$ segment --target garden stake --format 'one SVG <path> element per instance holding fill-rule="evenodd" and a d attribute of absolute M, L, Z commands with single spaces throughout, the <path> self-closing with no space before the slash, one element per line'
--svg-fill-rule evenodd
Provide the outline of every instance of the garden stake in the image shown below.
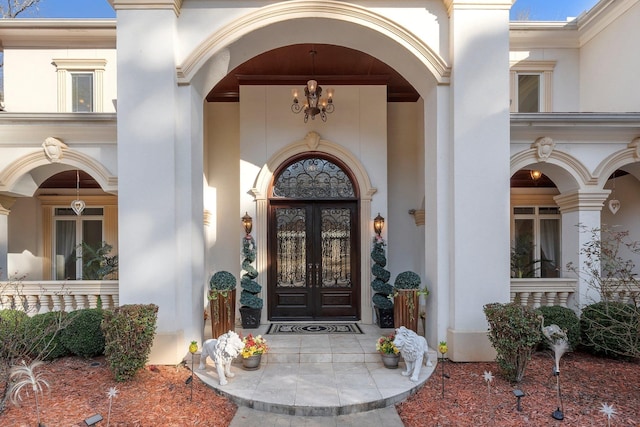
<path fill-rule="evenodd" d="M 444 362 L 445 362 L 444 355 L 448 350 L 447 346 L 446 341 L 440 341 L 438 348 L 438 350 L 441 354 L 442 364 L 441 374 L 442 380 L 442 397 L 444 400 L 445 383 L 444 379 L 449 377 L 446 373 L 445 375 Z"/>
<path fill-rule="evenodd" d="M 193 378 L 194 366 L 193 368 L 194 362 L 194 355 L 196 352 L 198 348 L 197 341 L 191 341 L 190 345 L 189 346 L 189 351 L 191 354 L 191 375 L 187 380 L 187 384 L 190 384 L 191 389 L 190 400 L 191 401 L 192 401 L 193 393 Z"/>

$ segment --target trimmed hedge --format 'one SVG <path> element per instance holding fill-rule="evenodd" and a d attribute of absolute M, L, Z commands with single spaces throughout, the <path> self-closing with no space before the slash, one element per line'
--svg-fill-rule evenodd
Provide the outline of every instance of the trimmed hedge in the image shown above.
<path fill-rule="evenodd" d="M 614 358 L 626 358 L 640 354 L 640 321 L 637 310 L 633 306 L 619 302 L 609 301 L 602 301 L 585 307 L 582 312 L 580 322 L 582 345 L 589 352 Z"/>
<path fill-rule="evenodd" d="M 97 308 L 93 309 L 84 309 L 75 311 L 69 314 L 69 325 L 62 331 L 61 340 L 64 345 L 72 354 L 86 358 L 90 358 L 104 353 L 105 345 L 105 341 L 101 326 L 104 310 Z"/>
<path fill-rule="evenodd" d="M 559 306 L 543 306 L 538 309 L 542 314 L 544 318 L 544 326 L 548 326 L 554 324 L 558 326 L 566 332 L 571 350 L 575 350 L 580 345 L 580 320 L 574 311 L 570 308 Z M 545 348 L 550 348 L 547 340 L 541 332 L 541 345 Z"/>

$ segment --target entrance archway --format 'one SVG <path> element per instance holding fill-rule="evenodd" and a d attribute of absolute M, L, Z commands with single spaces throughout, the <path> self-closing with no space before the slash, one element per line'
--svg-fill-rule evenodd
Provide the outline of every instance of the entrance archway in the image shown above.
<path fill-rule="evenodd" d="M 357 237 L 359 225 L 357 188 L 348 170 L 339 160 L 323 154 L 310 153 L 303 156 L 292 159 L 276 172 L 269 196 L 269 223 L 267 235 L 269 256 L 268 285 L 268 315 L 271 320 L 292 319 L 325 319 L 329 318 L 358 319 L 360 310 L 359 297 L 361 287 L 358 260 L 361 256 Z"/>

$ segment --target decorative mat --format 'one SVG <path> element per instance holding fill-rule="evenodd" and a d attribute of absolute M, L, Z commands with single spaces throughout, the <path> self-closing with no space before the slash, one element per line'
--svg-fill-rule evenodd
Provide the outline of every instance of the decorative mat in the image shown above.
<path fill-rule="evenodd" d="M 267 334 L 364 334 L 360 328 L 356 323 L 272 323 L 267 331 Z"/>

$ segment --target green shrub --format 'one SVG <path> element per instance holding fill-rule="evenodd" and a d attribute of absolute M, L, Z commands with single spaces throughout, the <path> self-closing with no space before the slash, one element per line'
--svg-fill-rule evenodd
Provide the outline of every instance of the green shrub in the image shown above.
<path fill-rule="evenodd" d="M 489 339 L 497 353 L 496 361 L 501 372 L 508 381 L 520 382 L 524 376 L 525 369 L 533 351 L 541 340 L 541 324 L 542 316 L 533 309 L 514 303 L 503 304 L 499 303 L 492 303 L 484 306 L 484 312 L 489 324 Z"/>
<path fill-rule="evenodd" d="M 34 359 L 45 360 L 53 360 L 65 356 L 69 353 L 62 341 L 61 337 L 67 322 L 67 313 L 59 311 L 50 312 L 37 314 L 27 319 L 25 328 L 30 346 L 30 354 Z"/>
<path fill-rule="evenodd" d="M 633 306 L 619 302 L 611 301 L 602 301 L 585 307 L 580 318 L 580 326 L 582 343 L 586 350 L 593 353 L 615 358 L 633 358 L 640 354 L 640 321 L 636 310 Z"/>
<path fill-rule="evenodd" d="M 392 300 L 390 300 L 387 294 L 381 293 L 376 293 L 372 296 L 372 300 L 376 307 L 383 309 L 389 309 L 393 308 L 393 304 Z"/>
<path fill-rule="evenodd" d="M 102 325 L 102 329 L 105 339 L 105 358 L 116 380 L 120 382 L 133 378 L 137 372 L 146 365 L 155 334 L 158 306 L 154 304 L 147 305 L 124 305 L 113 311 L 105 311 Z"/>
<path fill-rule="evenodd" d="M 393 286 L 397 289 L 420 289 L 421 280 L 420 276 L 416 273 L 411 271 L 406 271 L 399 274 L 396 278 Z"/>
<path fill-rule="evenodd" d="M 61 340 L 64 345 L 72 354 L 86 358 L 93 357 L 104 353 L 105 341 L 101 328 L 101 324 L 103 317 L 103 310 L 98 308 L 92 309 L 83 309 L 75 311 L 69 314 L 69 323 L 66 328 L 62 331 Z"/>
<path fill-rule="evenodd" d="M 25 327 L 28 316 L 25 312 L 11 309 L 0 310 L 0 358 L 9 361 L 13 360 L 22 356 L 29 347 L 25 335 Z"/>
<path fill-rule="evenodd" d="M 543 319 L 544 326 L 548 326 L 554 324 L 560 327 L 566 333 L 569 344 L 571 350 L 575 350 L 580 345 L 580 322 L 578 317 L 574 311 L 566 307 L 558 306 L 543 306 L 538 309 L 543 316 L 544 320 Z M 548 342 L 541 332 L 541 343 L 545 348 L 549 348 Z"/>
<path fill-rule="evenodd" d="M 227 271 L 218 271 L 211 277 L 210 282 L 210 290 L 227 291 L 231 290 L 236 289 L 237 283 L 235 276 L 231 273 Z"/>

